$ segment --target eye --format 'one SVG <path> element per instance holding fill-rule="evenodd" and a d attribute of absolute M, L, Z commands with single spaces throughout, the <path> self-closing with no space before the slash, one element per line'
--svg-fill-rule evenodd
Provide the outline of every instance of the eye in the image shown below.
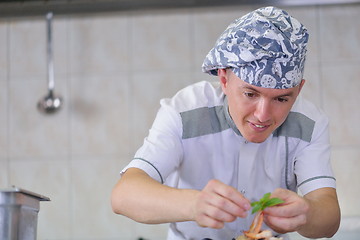
<path fill-rule="evenodd" d="M 284 103 L 288 101 L 288 99 L 281 97 L 280 97 L 276 99 L 278 102 Z"/>
<path fill-rule="evenodd" d="M 255 93 L 251 92 L 244 92 L 244 95 L 249 98 L 253 98 L 257 95 Z"/>

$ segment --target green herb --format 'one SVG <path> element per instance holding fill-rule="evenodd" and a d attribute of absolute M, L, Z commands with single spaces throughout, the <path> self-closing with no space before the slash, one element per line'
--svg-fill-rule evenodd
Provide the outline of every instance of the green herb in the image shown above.
<path fill-rule="evenodd" d="M 284 201 L 278 198 L 270 198 L 271 193 L 266 193 L 259 201 L 255 201 L 251 203 L 252 209 L 252 214 L 253 214 L 259 211 L 263 211 L 265 208 L 277 205 L 283 203 L 284 203 Z"/>

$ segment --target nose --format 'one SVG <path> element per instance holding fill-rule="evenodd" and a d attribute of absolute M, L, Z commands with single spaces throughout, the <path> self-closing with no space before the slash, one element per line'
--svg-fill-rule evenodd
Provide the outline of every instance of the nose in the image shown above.
<path fill-rule="evenodd" d="M 262 99 L 257 102 L 256 107 L 254 114 L 255 117 L 259 122 L 264 123 L 270 120 L 271 118 L 271 106 L 270 101 L 269 101 L 265 99 Z"/>

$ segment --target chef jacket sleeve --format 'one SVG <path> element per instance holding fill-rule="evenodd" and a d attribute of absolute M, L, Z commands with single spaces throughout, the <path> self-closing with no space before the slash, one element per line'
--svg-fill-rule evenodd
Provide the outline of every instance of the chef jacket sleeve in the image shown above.
<path fill-rule="evenodd" d="M 306 194 L 312 191 L 320 188 L 327 187 L 336 188 L 336 184 L 330 161 L 330 153 L 329 128 L 329 123 L 327 118 L 323 115 L 320 120 L 315 123 L 314 130 L 311 141 L 307 143 L 305 147 L 297 154 L 295 164 L 295 173 L 297 178 L 298 188 L 302 194 Z"/>

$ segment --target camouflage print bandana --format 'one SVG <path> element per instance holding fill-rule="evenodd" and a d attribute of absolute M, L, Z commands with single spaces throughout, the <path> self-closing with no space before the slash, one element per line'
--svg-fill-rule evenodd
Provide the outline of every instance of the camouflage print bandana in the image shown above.
<path fill-rule="evenodd" d="M 239 78 L 248 83 L 256 86 L 268 88 L 285 89 L 295 87 L 300 83 L 303 76 L 308 36 L 307 30 L 299 21 L 292 17 L 286 11 L 273 7 L 266 7 L 255 10 L 236 20 L 231 24 L 227 28 L 217 41 L 213 49 L 209 52 L 204 61 L 202 67 L 202 71 L 216 76 L 218 69 L 230 68 Z"/>

